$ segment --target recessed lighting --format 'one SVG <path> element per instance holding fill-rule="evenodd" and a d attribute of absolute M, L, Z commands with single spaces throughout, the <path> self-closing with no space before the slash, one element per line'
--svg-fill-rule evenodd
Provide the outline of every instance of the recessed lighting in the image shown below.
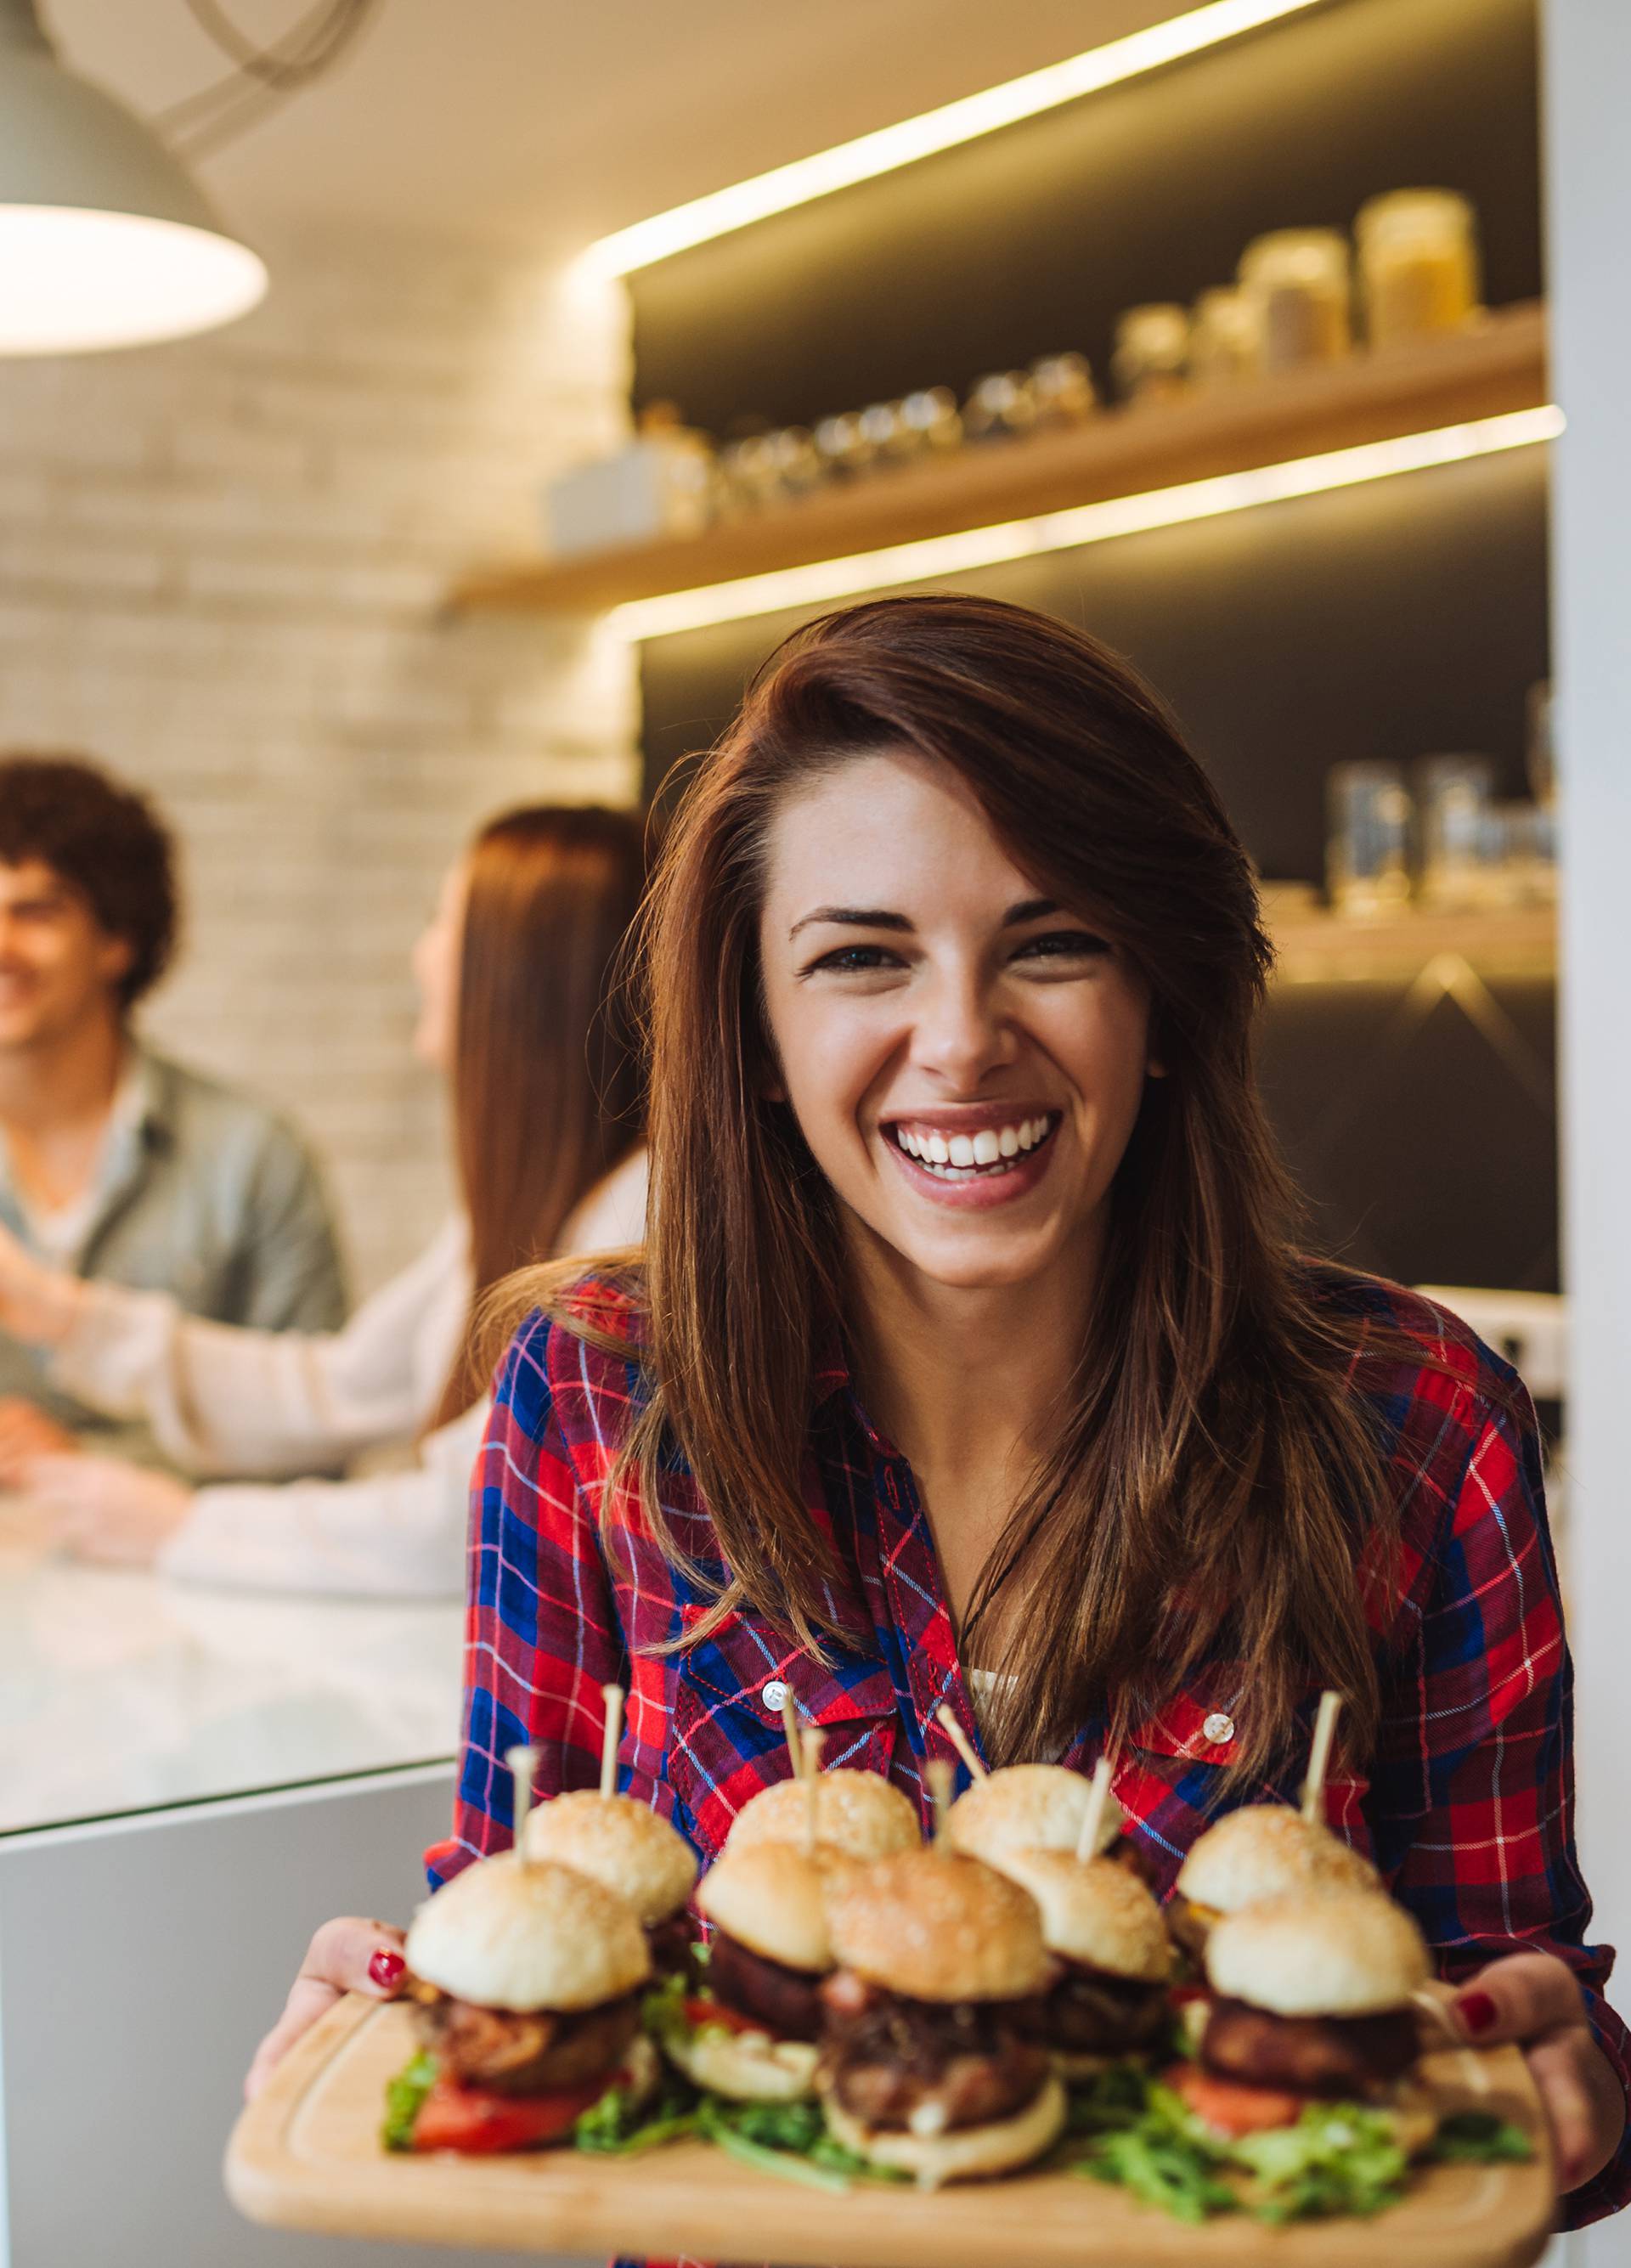
<path fill-rule="evenodd" d="M 624 275 L 762 219 L 889 172 L 1173 63 L 1322 4 L 1327 0 L 1209 0 L 1209 4 L 1088 51 L 690 201 L 597 240 L 582 256 L 601 274 Z"/>
<path fill-rule="evenodd" d="M 1564 431 L 1564 415 L 1556 406 L 1545 406 L 1039 515 L 631 601 L 610 610 L 610 625 L 631 639 L 647 639 L 962 573 L 1549 442 Z"/>

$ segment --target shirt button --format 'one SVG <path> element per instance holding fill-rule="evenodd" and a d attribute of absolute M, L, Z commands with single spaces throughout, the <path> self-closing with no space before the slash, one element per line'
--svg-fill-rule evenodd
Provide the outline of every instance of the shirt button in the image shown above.
<path fill-rule="evenodd" d="M 773 1714 L 779 1715 L 789 1696 L 790 1690 L 786 1683 L 779 1680 L 771 1680 L 763 1688 L 761 1697 L 764 1708 Z"/>
<path fill-rule="evenodd" d="M 1213 1712 L 1206 1718 L 1202 1728 L 1204 1737 L 1209 1743 L 1219 1745 L 1228 1742 L 1234 1737 L 1236 1728 L 1231 1718 L 1222 1712 Z"/>

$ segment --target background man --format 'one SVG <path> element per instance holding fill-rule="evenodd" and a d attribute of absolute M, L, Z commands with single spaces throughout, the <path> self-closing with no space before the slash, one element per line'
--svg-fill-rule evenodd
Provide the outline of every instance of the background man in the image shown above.
<path fill-rule="evenodd" d="M 81 1275 L 170 1292 L 191 1312 L 225 1322 L 269 1329 L 330 1329 L 342 1320 L 346 1304 L 332 1226 L 310 1155 L 291 1128 L 264 1107 L 150 1050 L 132 1033 L 131 1013 L 166 969 L 175 939 L 178 910 L 172 841 L 146 801 L 85 762 L 30 754 L 0 761 L 0 1219 L 41 1256 Z M 15 1481 L 31 1457 L 80 1444 L 140 1456 L 151 1444 L 49 1388 L 32 1352 L 0 1336 L 0 1486 Z"/>

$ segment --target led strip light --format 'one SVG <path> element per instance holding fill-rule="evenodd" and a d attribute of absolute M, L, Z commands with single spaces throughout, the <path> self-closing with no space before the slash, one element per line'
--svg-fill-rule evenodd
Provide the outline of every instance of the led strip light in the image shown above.
<path fill-rule="evenodd" d="M 1561 409 L 1545 406 L 1036 516 L 627 602 L 609 611 L 610 625 L 631 639 L 647 639 L 970 571 L 1550 442 L 1565 429 Z"/>
<path fill-rule="evenodd" d="M 752 224 L 1176 62 L 1320 4 L 1326 0 L 1209 0 L 1209 4 L 1093 49 L 749 179 L 635 224 L 591 244 L 582 258 L 596 273 L 620 276 Z"/>

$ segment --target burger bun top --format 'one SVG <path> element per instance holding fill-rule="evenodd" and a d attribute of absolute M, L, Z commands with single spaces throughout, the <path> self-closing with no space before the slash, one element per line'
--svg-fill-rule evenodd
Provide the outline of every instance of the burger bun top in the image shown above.
<path fill-rule="evenodd" d="M 625 1899 L 646 1927 L 662 1922 L 683 1906 L 695 1885 L 698 1866 L 693 1852 L 672 1825 L 643 1803 L 627 1795 L 603 1796 L 592 1789 L 565 1793 L 536 1807 L 527 1817 L 520 1842 L 528 1859 L 550 1859 L 591 1877 Z"/>
<path fill-rule="evenodd" d="M 1074 1852 L 1091 1794 L 1091 1780 L 1076 1771 L 1052 1764 L 1024 1764 L 1000 1768 L 966 1791 L 950 1808 L 947 1828 L 954 1849 L 992 1864 L 1004 1850 L 1058 1850 Z M 1113 1795 L 1106 1800 L 1095 1855 L 1106 1852 L 1121 1834 L 1125 1819 Z"/>
<path fill-rule="evenodd" d="M 1306 1822 L 1297 1810 L 1280 1805 L 1246 1805 L 1224 1815 L 1195 1842 L 1177 1877 L 1177 1889 L 1190 1902 L 1225 1915 L 1262 1901 L 1325 1886 L 1378 1892 L 1380 1880 L 1371 1864 L 1324 1826 Z"/>
<path fill-rule="evenodd" d="M 823 1975 L 834 1966 L 827 1916 L 828 1874 L 819 1857 L 812 1858 L 792 1844 L 767 1841 L 740 1850 L 729 1846 L 703 1881 L 697 1896 L 697 1909 L 716 1926 L 753 1953 L 801 1972 Z"/>
<path fill-rule="evenodd" d="M 1142 1983 L 1159 1984 L 1166 1981 L 1171 1968 L 1171 1948 L 1158 1904 L 1146 1886 L 1125 1867 L 1104 1858 L 1079 1861 L 1069 1851 L 1006 1851 L 993 1864 L 1030 1894 L 1040 1910 L 1044 1940 L 1049 1951 L 1112 1976 Z"/>
<path fill-rule="evenodd" d="M 404 1954 L 413 1974 L 457 1998 L 482 2007 L 521 2013 L 579 2011 L 623 1997 L 646 1980 L 651 1972 L 650 1949 L 631 1907 L 599 1882 L 552 1861 L 522 1864 L 514 1852 L 506 1852 L 469 1866 L 419 1909 L 408 1933 Z"/>
<path fill-rule="evenodd" d="M 1432 1968 L 1423 1935 L 1411 1914 L 1377 1892 L 1337 1889 L 1283 1897 L 1224 1916 L 1209 1933 L 1205 1955 L 1208 1980 L 1215 1992 L 1285 2016 L 1362 2016 L 1401 2008 L 1428 1980 Z"/>
<path fill-rule="evenodd" d="M 1028 1892 L 977 1859 L 923 1847 L 840 1872 L 830 1885 L 827 1912 L 836 1962 L 867 1979 L 907 1998 L 935 2002 L 998 2000 L 1033 1995 L 1044 1988 L 1051 1972 L 1039 1910 Z"/>
<path fill-rule="evenodd" d="M 816 1801 L 816 1834 L 819 1844 L 852 1859 L 869 1859 L 919 1846 L 921 1837 L 918 1814 L 910 1799 L 879 1773 L 838 1767 L 819 1775 Z M 733 1852 L 765 1843 L 803 1845 L 808 1830 L 808 1796 L 804 1782 L 787 1778 L 775 1783 L 756 1794 L 734 1818 L 726 1848 Z"/>

